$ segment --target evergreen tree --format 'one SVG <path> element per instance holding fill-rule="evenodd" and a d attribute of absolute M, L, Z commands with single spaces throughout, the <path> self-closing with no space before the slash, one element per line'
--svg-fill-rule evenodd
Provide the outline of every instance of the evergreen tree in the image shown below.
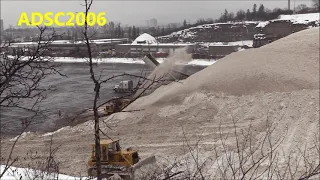
<path fill-rule="evenodd" d="M 225 22 L 227 22 L 229 19 L 229 14 L 227 10 L 225 8 L 225 10 L 224 14 L 220 17 L 220 21 Z"/>
<path fill-rule="evenodd" d="M 164 26 L 162 28 L 161 35 L 164 36 L 165 35 L 165 31 Z"/>
<path fill-rule="evenodd" d="M 257 6 L 255 3 L 253 6 L 252 19 L 253 20 L 257 19 L 256 18 L 257 10 Z"/>
<path fill-rule="evenodd" d="M 124 38 L 124 29 L 122 29 L 121 32 L 121 38 Z"/>
<path fill-rule="evenodd" d="M 117 30 L 117 37 L 120 37 L 121 35 L 121 27 L 119 22 Z"/>
<path fill-rule="evenodd" d="M 160 35 L 161 33 L 160 27 L 158 25 L 156 32 L 157 35 Z"/>
<path fill-rule="evenodd" d="M 246 20 L 251 21 L 252 19 L 251 13 L 249 9 L 248 8 L 245 16 Z"/>
<path fill-rule="evenodd" d="M 266 15 L 264 6 L 265 5 L 261 4 L 258 10 L 257 15 L 258 20 L 265 20 L 266 19 Z"/>
<path fill-rule="evenodd" d="M 313 7 L 318 11 L 320 11 L 320 2 L 319 4 L 320 1 L 318 0 L 312 0 Z"/>
<path fill-rule="evenodd" d="M 137 32 L 136 36 L 137 38 L 140 34 L 139 29 L 139 27 L 137 27 L 136 32 Z"/>
<path fill-rule="evenodd" d="M 239 10 L 236 14 L 236 15 L 235 19 L 239 21 L 243 21 L 246 17 L 246 15 L 245 11 L 241 10 Z"/>
<path fill-rule="evenodd" d="M 135 26 L 133 26 L 132 31 L 132 37 L 133 39 L 136 38 L 136 30 Z"/>
<path fill-rule="evenodd" d="M 115 25 L 113 21 L 110 21 L 109 24 L 109 30 L 111 38 L 113 38 L 115 35 Z"/>
<path fill-rule="evenodd" d="M 301 4 L 296 7 L 296 12 L 301 13 L 306 13 L 310 10 L 309 9 L 306 4 Z"/>
<path fill-rule="evenodd" d="M 168 28 L 167 32 L 171 33 L 169 32 L 171 32 L 171 27 L 169 23 L 167 30 Z"/>
<path fill-rule="evenodd" d="M 229 13 L 228 16 L 228 21 L 233 21 L 235 19 L 234 14 L 235 13 Z"/>
<path fill-rule="evenodd" d="M 131 25 L 128 29 L 128 37 L 130 40 L 132 36 L 131 32 L 132 33 Z"/>
<path fill-rule="evenodd" d="M 183 22 L 183 27 L 186 28 L 187 26 L 187 21 L 185 19 Z"/>

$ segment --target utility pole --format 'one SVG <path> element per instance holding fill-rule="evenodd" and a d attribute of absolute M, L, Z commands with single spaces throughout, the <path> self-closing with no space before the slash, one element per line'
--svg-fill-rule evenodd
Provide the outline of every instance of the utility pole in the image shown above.
<path fill-rule="evenodd" d="M 288 11 L 290 11 L 290 0 L 288 0 Z"/>

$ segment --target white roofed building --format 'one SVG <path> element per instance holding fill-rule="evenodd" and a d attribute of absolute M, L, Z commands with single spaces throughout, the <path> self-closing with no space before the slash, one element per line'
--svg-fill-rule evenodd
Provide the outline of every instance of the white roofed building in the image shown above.
<path fill-rule="evenodd" d="M 143 33 L 132 42 L 132 45 L 143 44 L 158 44 L 157 40 L 152 36 L 146 33 Z"/>
<path fill-rule="evenodd" d="M 186 49 L 188 53 L 192 53 L 194 52 L 196 48 L 196 44 L 188 43 L 160 43 L 152 36 L 146 33 L 145 33 L 143 34 L 142 34 L 138 37 L 130 44 L 117 44 L 115 47 L 116 53 L 119 55 L 129 56 L 133 55 L 134 56 L 138 56 L 143 55 L 148 53 L 152 54 L 157 57 L 162 56 L 166 56 L 171 53 L 180 48 L 186 48 Z"/>

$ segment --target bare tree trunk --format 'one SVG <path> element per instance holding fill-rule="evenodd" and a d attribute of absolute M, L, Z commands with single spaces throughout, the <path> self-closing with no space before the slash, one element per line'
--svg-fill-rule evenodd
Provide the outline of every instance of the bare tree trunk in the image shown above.
<path fill-rule="evenodd" d="M 94 125 L 95 133 L 95 157 L 96 163 L 97 179 L 99 180 L 103 179 L 101 177 L 101 161 L 100 157 L 101 157 L 100 137 L 99 117 L 98 113 L 97 102 L 99 97 L 100 85 L 99 81 L 96 79 L 94 73 L 93 68 L 92 55 L 92 51 L 88 34 L 88 29 L 87 16 L 93 2 L 93 0 L 85 0 L 85 15 L 86 21 L 85 19 L 84 35 L 85 41 L 87 48 L 88 52 L 90 75 L 95 87 L 94 88 L 95 94 L 93 106 L 94 118 L 95 127 Z"/>
<path fill-rule="evenodd" d="M 8 156 L 5 161 L 5 167 L 0 176 L 0 180 L 4 175 L 8 169 L 18 161 L 18 157 L 13 158 L 14 149 L 19 139 L 29 126 L 36 124 L 33 120 L 36 116 L 43 115 L 43 111 L 40 106 L 40 104 L 46 97 L 46 92 L 50 91 L 50 89 L 42 85 L 42 81 L 47 77 L 56 73 L 65 76 L 59 72 L 58 68 L 60 64 L 53 63 L 54 59 L 51 55 L 51 44 L 58 35 L 54 31 L 49 35 L 47 40 L 44 39 L 47 28 L 45 27 L 38 27 L 39 31 L 39 35 L 37 40 L 37 44 L 35 47 L 21 48 L 14 48 L 9 45 L 4 45 L 3 49 L 3 54 L 0 58 L 0 117 L 1 115 L 2 109 L 6 109 L 10 110 L 19 109 L 24 111 L 33 113 L 32 117 L 29 117 L 27 121 L 23 125 L 25 126 L 14 141 L 13 145 L 12 145 Z M 28 105 L 23 104 L 23 102 L 28 102 Z"/>

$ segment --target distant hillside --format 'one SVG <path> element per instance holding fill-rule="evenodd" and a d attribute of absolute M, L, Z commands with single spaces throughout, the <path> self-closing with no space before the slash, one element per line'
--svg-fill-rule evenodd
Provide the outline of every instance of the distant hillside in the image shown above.
<path fill-rule="evenodd" d="M 273 22 L 282 21 L 289 21 L 294 25 L 300 25 L 315 26 L 319 26 L 319 23 L 320 13 L 309 13 L 307 14 L 303 14 L 285 15 L 281 15 L 276 19 L 271 20 L 267 21 L 261 22 L 258 24 L 257 28 L 262 28 L 269 24 Z"/>
<path fill-rule="evenodd" d="M 310 26 L 319 26 L 319 13 L 311 13 L 307 14 L 281 15 L 276 19 L 266 21 L 248 21 L 238 22 L 216 23 L 200 25 L 181 30 L 170 34 L 165 36 L 160 36 L 156 39 L 160 42 L 165 42 L 163 43 L 172 42 L 229 42 L 249 40 L 253 40 L 254 34 L 261 32 L 261 28 L 263 28 L 267 25 L 273 22 L 285 21 L 294 26 L 304 26 L 300 29 L 306 28 Z"/>
<path fill-rule="evenodd" d="M 255 27 L 260 23 L 256 21 L 245 21 L 243 22 L 238 22 L 218 23 L 206 24 L 193 27 L 178 31 L 165 36 L 161 36 L 157 38 L 158 41 L 163 42 L 178 42 L 176 41 L 183 42 L 229 42 L 236 41 L 249 40 L 253 39 L 253 35 L 255 34 Z"/>

